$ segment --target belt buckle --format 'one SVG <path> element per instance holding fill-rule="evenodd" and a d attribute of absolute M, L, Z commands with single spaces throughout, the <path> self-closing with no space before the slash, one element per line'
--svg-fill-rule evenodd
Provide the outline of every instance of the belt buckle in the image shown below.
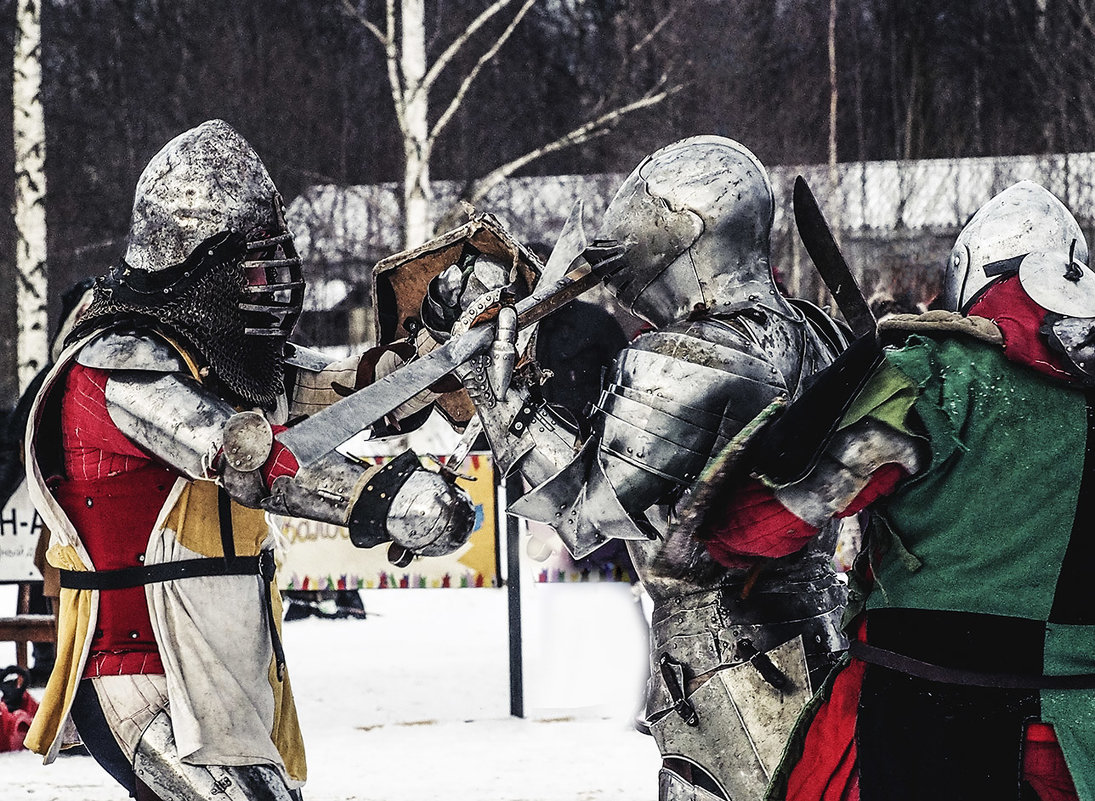
<path fill-rule="evenodd" d="M 269 582 L 274 579 L 276 572 L 276 566 L 272 549 L 260 551 L 258 558 L 259 575 L 263 578 L 264 581 Z"/>

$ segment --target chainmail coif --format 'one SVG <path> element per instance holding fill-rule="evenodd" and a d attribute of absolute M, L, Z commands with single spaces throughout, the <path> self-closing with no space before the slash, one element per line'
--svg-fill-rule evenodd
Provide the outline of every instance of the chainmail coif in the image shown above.
<path fill-rule="evenodd" d="M 284 338 L 279 336 L 253 336 L 244 334 L 245 321 L 238 306 L 245 281 L 241 260 L 233 255 L 227 262 L 217 258 L 217 263 L 184 264 L 171 271 L 183 277 L 154 292 L 135 290 L 129 277 L 139 277 L 124 265 L 97 279 L 91 305 L 81 317 L 69 341 L 97 330 L 128 327 L 156 329 L 190 347 L 210 371 L 206 382 L 227 400 L 237 406 L 273 408 L 284 391 Z"/>

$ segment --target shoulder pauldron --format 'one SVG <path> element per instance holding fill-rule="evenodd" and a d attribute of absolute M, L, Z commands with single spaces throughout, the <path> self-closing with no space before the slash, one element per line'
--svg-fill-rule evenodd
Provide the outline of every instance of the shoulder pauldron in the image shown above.
<path fill-rule="evenodd" d="M 150 333 L 133 331 L 106 331 L 88 342 L 77 354 L 76 361 L 83 366 L 97 369 L 163 372 L 190 372 L 181 355 L 164 340 Z"/>

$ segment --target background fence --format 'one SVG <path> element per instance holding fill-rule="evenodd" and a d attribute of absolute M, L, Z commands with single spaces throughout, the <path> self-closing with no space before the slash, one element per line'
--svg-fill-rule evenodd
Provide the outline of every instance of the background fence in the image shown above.
<path fill-rule="evenodd" d="M 777 166 L 769 170 L 777 202 L 772 249 L 773 265 L 790 292 L 828 306 L 830 300 L 796 234 L 791 213 L 791 190 L 796 175 L 804 175 L 826 214 L 847 259 L 868 298 L 890 297 L 906 307 L 929 303 L 939 290 L 944 262 L 957 233 L 977 208 L 999 191 L 1022 179 L 1036 180 L 1055 194 L 1071 209 L 1089 235 L 1095 222 L 1095 153 L 1050 156 L 906 161 L 855 162 L 838 165 L 834 175 L 826 165 Z M 399 187 L 391 183 L 372 186 L 314 185 L 292 201 L 288 213 L 306 263 L 309 282 L 308 310 L 301 322 L 300 341 L 320 347 L 358 344 L 376 339 L 370 305 L 372 265 L 399 249 Z M 476 210 L 496 214 L 519 240 L 548 252 L 575 202 L 583 201 L 591 234 L 624 174 L 519 178 L 505 181 L 488 194 Z M 438 208 L 445 208 L 456 198 L 459 186 L 451 182 L 434 182 Z M 604 293 L 599 299 L 614 310 L 630 333 L 638 325 Z"/>

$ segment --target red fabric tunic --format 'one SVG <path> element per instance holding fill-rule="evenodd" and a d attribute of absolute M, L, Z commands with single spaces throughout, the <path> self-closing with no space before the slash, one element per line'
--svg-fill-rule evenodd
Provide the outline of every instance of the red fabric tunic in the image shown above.
<path fill-rule="evenodd" d="M 109 417 L 104 394 L 108 372 L 75 365 L 66 376 L 61 404 L 61 427 L 64 477 L 53 490 L 59 503 L 75 526 L 98 571 L 142 565 L 147 540 L 177 474 L 157 464 L 118 430 Z M 97 623 L 84 676 L 163 672 L 142 585 L 137 587 L 101 591 Z"/>
<path fill-rule="evenodd" d="M 75 364 L 65 378 L 61 403 L 61 434 L 64 476 L 53 487 L 56 498 L 74 525 L 98 571 L 142 565 L 149 535 L 179 473 L 162 465 L 125 436 L 111 420 L 104 395 L 109 372 Z M 100 591 L 98 619 L 84 676 L 163 672 L 143 587 Z M 277 442 L 262 472 L 268 484 L 278 475 L 294 475 L 299 466 L 290 451 Z"/>

